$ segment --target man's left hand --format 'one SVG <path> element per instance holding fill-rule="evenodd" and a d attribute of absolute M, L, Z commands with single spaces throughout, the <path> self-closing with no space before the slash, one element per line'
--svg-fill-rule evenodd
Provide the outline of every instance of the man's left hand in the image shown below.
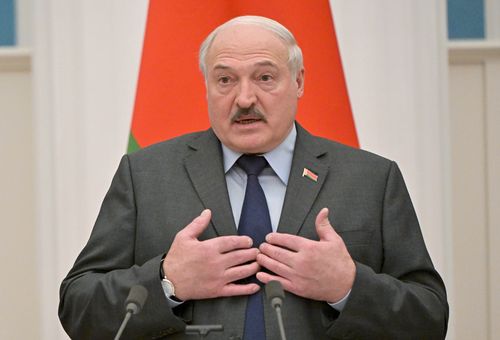
<path fill-rule="evenodd" d="M 285 290 L 302 297 L 332 303 L 337 302 L 347 295 L 353 284 L 356 270 L 355 265 L 341 237 L 335 232 L 328 219 L 328 208 L 323 208 L 317 215 L 315 223 L 316 230 L 319 237 L 319 242 L 291 234 L 271 233 L 267 235 L 266 240 L 259 248 L 261 253 L 257 257 L 257 261 L 261 266 L 270 270 L 273 274 L 262 272 L 257 272 L 257 279 L 264 283 L 274 280 L 280 281 Z"/>

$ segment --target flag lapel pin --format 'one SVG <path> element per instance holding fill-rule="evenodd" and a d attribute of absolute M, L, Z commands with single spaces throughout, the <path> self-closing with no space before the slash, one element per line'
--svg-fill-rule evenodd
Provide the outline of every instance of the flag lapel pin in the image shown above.
<path fill-rule="evenodd" d="M 319 176 L 310 170 L 306 168 L 303 169 L 302 177 L 306 177 L 315 182 L 317 182 Z"/>

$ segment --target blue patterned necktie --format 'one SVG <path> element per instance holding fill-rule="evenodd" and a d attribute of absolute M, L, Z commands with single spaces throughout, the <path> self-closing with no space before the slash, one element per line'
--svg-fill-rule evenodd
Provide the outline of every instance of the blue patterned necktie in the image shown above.
<path fill-rule="evenodd" d="M 264 157 L 251 155 L 243 155 L 238 159 L 237 163 L 247 174 L 247 184 L 238 229 L 238 234 L 250 236 L 253 240 L 253 246 L 258 247 L 261 243 L 265 241 L 265 236 L 272 231 L 271 222 L 266 199 L 262 188 L 257 177 L 266 166 L 267 162 Z M 249 296 L 247 304 L 243 340 L 266 340 L 263 304 L 261 290 L 257 293 Z M 260 284 L 254 276 L 249 281 Z"/>

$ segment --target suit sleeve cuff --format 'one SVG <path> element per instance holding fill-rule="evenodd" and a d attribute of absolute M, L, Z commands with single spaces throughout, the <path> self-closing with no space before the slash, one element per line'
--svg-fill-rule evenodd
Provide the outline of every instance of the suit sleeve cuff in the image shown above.
<path fill-rule="evenodd" d="M 340 300 L 338 302 L 332 303 L 328 303 L 330 306 L 339 312 L 341 312 L 344 308 L 347 302 L 351 292 L 351 290 L 349 290 L 345 296 Z"/>

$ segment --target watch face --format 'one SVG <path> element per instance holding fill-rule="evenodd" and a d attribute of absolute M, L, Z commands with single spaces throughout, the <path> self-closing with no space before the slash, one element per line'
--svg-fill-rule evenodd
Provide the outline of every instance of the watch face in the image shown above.
<path fill-rule="evenodd" d="M 163 279 L 162 281 L 162 285 L 166 294 L 167 294 L 169 298 L 175 294 L 175 290 L 173 284 L 167 279 Z"/>

